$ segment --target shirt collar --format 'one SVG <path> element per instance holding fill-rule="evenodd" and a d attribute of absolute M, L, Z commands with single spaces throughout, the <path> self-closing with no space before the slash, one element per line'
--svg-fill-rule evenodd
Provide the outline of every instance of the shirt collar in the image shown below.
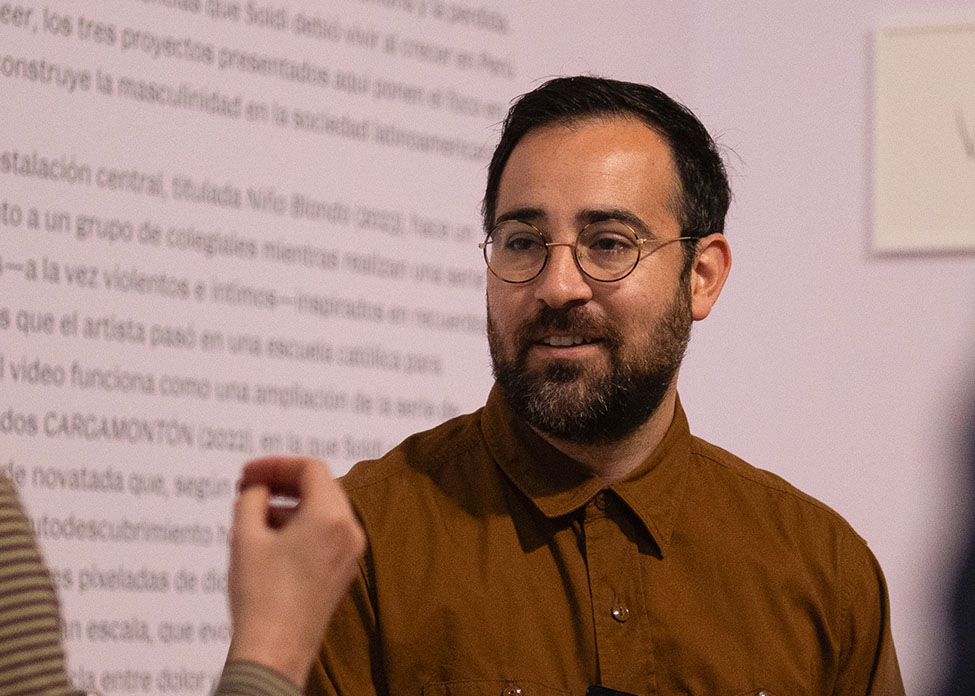
<path fill-rule="evenodd" d="M 691 439 L 687 418 L 678 398 L 673 419 L 662 441 L 635 470 L 624 478 L 610 485 L 584 466 L 548 444 L 510 410 L 499 387 L 495 385 L 490 394 L 482 418 L 482 428 L 488 449 L 506 476 L 547 517 L 556 519 L 586 506 L 600 490 L 612 490 L 632 511 L 655 541 L 662 555 L 666 553 L 676 521 L 678 509 L 686 487 Z"/>

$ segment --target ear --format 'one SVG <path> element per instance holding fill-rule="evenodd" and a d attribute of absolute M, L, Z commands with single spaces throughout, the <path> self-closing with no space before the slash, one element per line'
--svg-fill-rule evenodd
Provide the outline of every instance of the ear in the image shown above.
<path fill-rule="evenodd" d="M 691 269 L 691 302 L 692 316 L 694 320 L 701 320 L 707 317 L 720 294 L 731 268 L 731 255 L 730 246 L 723 234 L 713 234 L 701 239 L 698 243 L 695 257 Z"/>

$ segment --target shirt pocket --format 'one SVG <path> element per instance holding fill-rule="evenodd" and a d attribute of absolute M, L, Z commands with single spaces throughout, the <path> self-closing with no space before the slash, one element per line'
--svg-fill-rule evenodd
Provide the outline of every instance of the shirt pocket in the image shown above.
<path fill-rule="evenodd" d="M 423 686 L 422 691 L 423 696 L 572 696 L 568 691 L 525 680 L 453 680 L 440 682 L 432 682 Z"/>

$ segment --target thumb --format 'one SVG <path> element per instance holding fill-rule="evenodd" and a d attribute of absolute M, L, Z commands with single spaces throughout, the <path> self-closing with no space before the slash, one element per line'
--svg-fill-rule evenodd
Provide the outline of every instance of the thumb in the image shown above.
<path fill-rule="evenodd" d="M 239 494 L 234 507 L 234 516 L 232 530 L 233 537 L 238 540 L 259 536 L 267 531 L 267 515 L 270 492 L 265 485 L 256 484 L 249 486 Z"/>

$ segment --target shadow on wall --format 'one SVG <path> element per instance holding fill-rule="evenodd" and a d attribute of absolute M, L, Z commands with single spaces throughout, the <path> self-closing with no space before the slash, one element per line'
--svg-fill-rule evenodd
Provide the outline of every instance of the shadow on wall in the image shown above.
<path fill-rule="evenodd" d="M 972 696 L 975 692 L 975 399 L 968 405 L 967 422 L 964 438 L 965 457 L 963 461 L 967 462 L 964 495 L 966 514 L 965 531 L 962 538 L 967 540 L 967 547 L 962 550 L 959 567 L 959 572 L 950 601 L 951 651 L 950 670 L 941 696 Z"/>

